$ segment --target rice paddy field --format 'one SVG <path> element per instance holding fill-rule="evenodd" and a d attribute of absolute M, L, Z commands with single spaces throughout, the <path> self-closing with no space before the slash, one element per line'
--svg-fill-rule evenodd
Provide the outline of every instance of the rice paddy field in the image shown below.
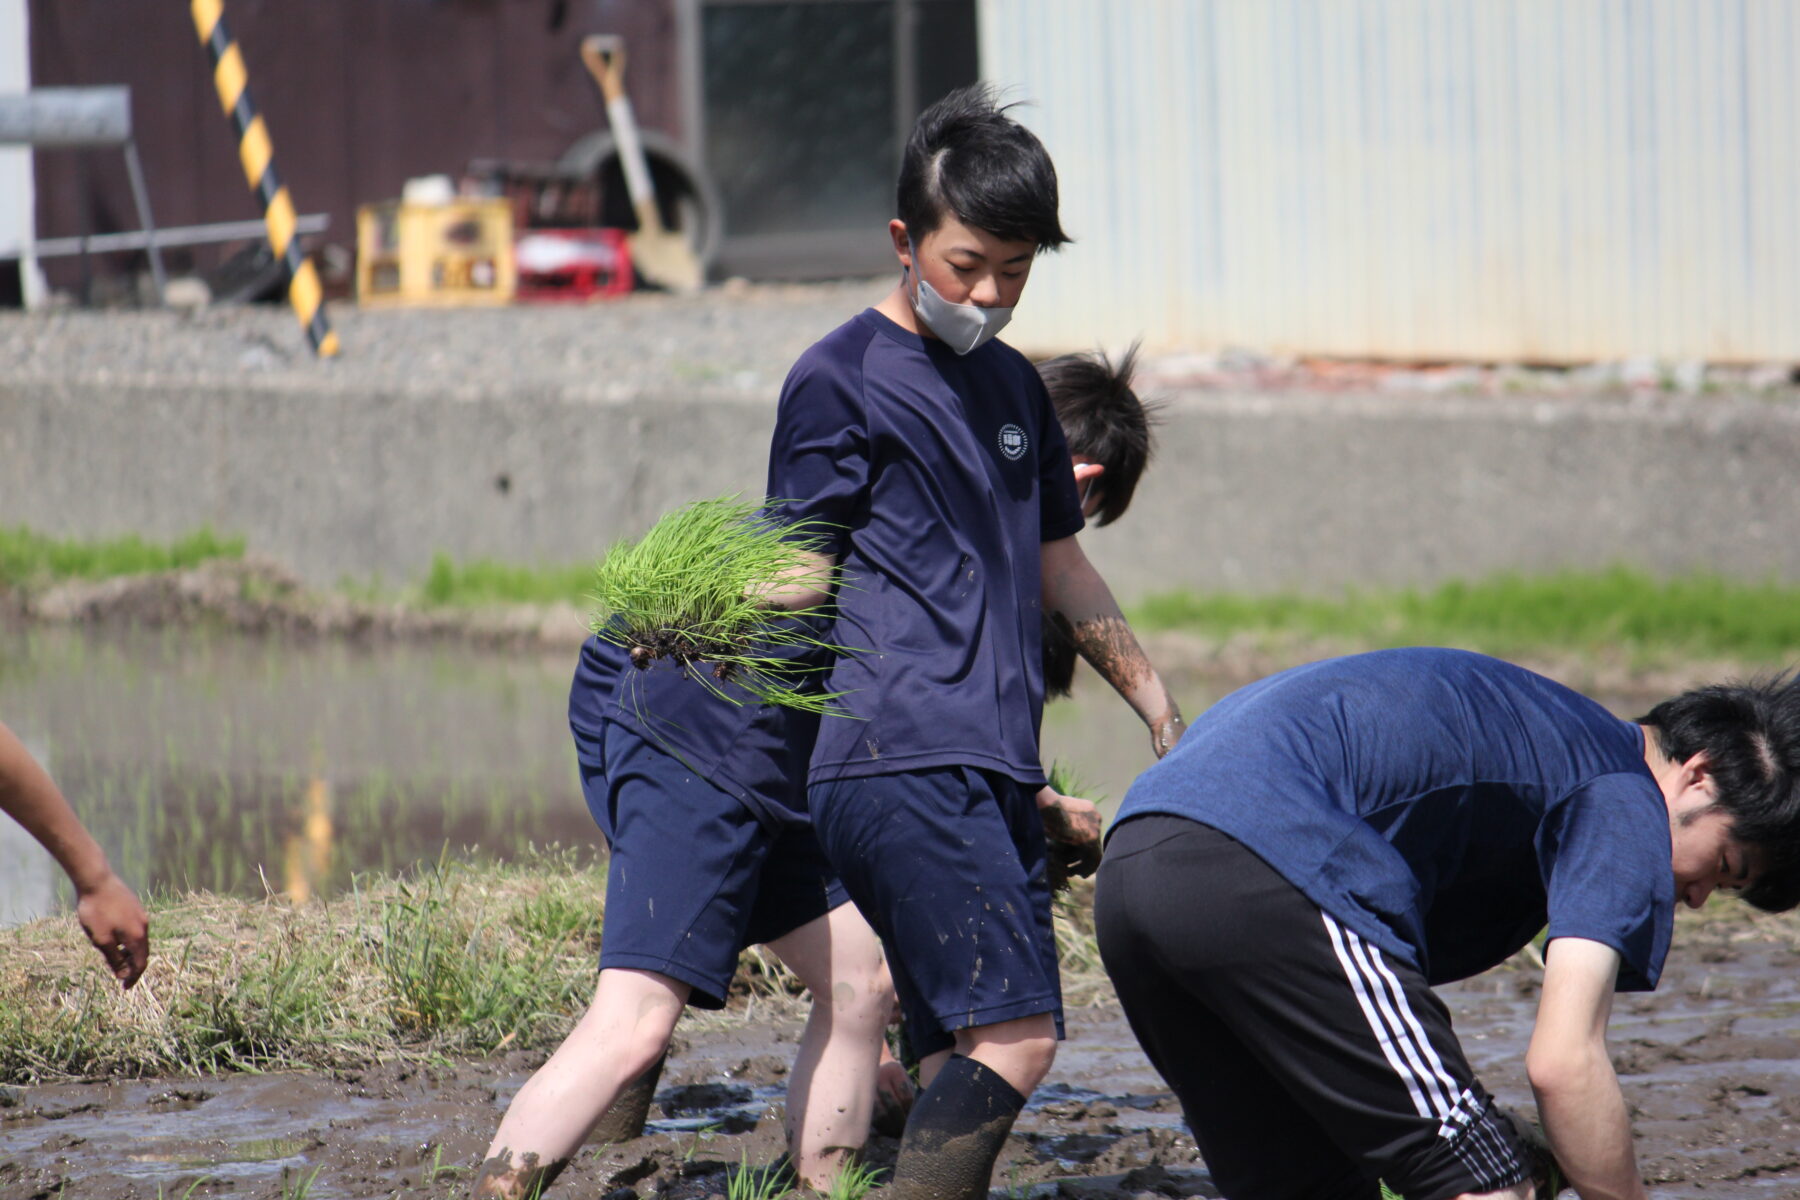
<path fill-rule="evenodd" d="M 153 899 L 151 971 L 131 995 L 117 995 L 80 939 L 53 863 L 8 823 L 0 827 L 0 1197 L 432 1197 L 460 1195 L 510 1096 L 573 1021 L 588 993 L 604 912 L 604 855 L 579 795 L 564 714 L 574 655 L 570 646 L 252 636 L 215 628 L 0 621 L 0 714 L 48 766 L 130 883 Z M 1450 594 L 1273 603 L 1254 621 L 1241 598 L 1166 597 L 1136 615 L 1188 712 L 1273 669 L 1327 653 L 1411 640 L 1455 642 L 1507 653 L 1586 689 L 1626 716 L 1698 678 L 1773 668 L 1800 655 L 1800 636 L 1779 623 L 1800 606 L 1779 587 L 1756 593 L 1771 616 L 1746 623 L 1743 593 L 1698 594 L 1678 637 L 1645 617 L 1607 625 L 1575 617 L 1651 585 L 1605 574 L 1571 581 L 1511 581 L 1497 600 L 1474 586 Z M 1619 1002 L 1612 1040 L 1654 1196 L 1771 1197 L 1800 1193 L 1800 924 L 1719 902 L 1683 920 L 1660 992 Z M 1099 970 L 1078 892 L 1061 921 L 1070 1037 L 1011 1140 L 995 1182 L 996 1196 L 1104 1200 L 1217 1195 L 1170 1096 L 1138 1051 Z M 733 1167 L 777 1154 L 785 1073 L 804 1010 L 785 976 L 752 958 L 743 992 L 724 1014 L 685 1019 L 644 1137 L 586 1151 L 553 1194 L 694 1198 L 727 1194 Z M 1113 803 L 1149 760 L 1149 739 L 1121 702 L 1084 669 L 1072 697 L 1046 711 L 1045 750 Z M 1464 1039 L 1488 1086 L 1509 1104 L 1529 1105 L 1521 1061 L 1536 994 L 1538 968 L 1523 958 L 1447 992 Z M 441 562 L 417 595 L 427 605 L 555 598 L 581 577 Z M 0 569 L 19 577 L 107 571 L 0 538 Z M 225 538 L 189 548 L 201 558 L 242 552 Z M 891 1162 L 893 1142 L 877 1138 L 870 1162 Z"/>

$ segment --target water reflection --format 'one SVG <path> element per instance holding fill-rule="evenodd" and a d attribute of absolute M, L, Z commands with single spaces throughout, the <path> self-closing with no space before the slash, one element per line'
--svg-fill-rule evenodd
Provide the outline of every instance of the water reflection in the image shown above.
<path fill-rule="evenodd" d="M 0 713 L 44 762 L 129 883 L 143 890 L 200 888 L 249 896 L 284 893 L 298 899 L 338 892 L 358 873 L 434 860 L 441 854 L 508 857 L 533 844 L 593 845 L 597 837 L 579 794 L 564 713 L 573 653 L 499 652 L 450 643 L 367 647 L 341 642 L 293 642 L 190 630 L 118 631 L 0 626 Z M 1136 772 L 1151 762 L 1147 734 L 1122 701 L 1083 667 L 1073 697 L 1046 710 L 1045 748 L 1115 804 Z M 16 827 L 0 822 L 0 922 L 14 922 L 54 910 L 65 887 L 49 858 Z M 1215 698 L 1190 682 L 1180 697 L 1191 713 Z"/>
<path fill-rule="evenodd" d="M 251 896 L 284 891 L 326 895 L 346 887 L 355 872 L 399 867 L 449 854 L 511 855 L 532 844 L 592 845 L 595 832 L 579 796 L 564 715 L 572 654 L 479 653 L 448 645 L 367 648 L 338 643 L 291 643 L 187 631 L 125 632 L 0 628 L 0 712 L 51 772 L 128 882 L 143 890 L 202 888 Z M 53 909 L 64 886 L 48 857 L 17 829 L 0 823 L 0 920 L 18 921 Z"/>
<path fill-rule="evenodd" d="M 500 652 L 450 642 L 370 647 L 344 642 L 296 642 L 185 630 L 108 631 L 0 625 L 0 715 L 47 766 L 129 883 L 141 890 L 200 888 L 255 897 L 282 892 L 298 899 L 341 892 L 357 873 L 410 866 L 442 855 L 504 857 L 550 843 L 596 847 L 597 836 L 580 797 L 564 712 L 574 652 Z M 1071 766 L 1110 815 L 1135 775 L 1152 763 L 1148 734 L 1123 702 L 1084 665 L 1077 670 L 1073 697 L 1047 706 L 1044 722 L 1044 755 Z M 42 915 L 66 902 L 66 885 L 46 854 L 11 822 L 0 821 L 0 924 Z M 1164 672 L 1184 711 L 1194 715 L 1246 679 Z M 1646 697 L 1602 697 L 1621 714 L 1642 711 Z"/>

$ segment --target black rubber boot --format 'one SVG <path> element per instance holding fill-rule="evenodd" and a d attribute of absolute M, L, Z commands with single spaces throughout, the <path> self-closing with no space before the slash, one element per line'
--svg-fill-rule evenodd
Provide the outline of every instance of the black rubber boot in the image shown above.
<path fill-rule="evenodd" d="M 952 1055 L 933 1082 L 915 1101 L 901 1140 L 892 1182 L 885 1194 L 892 1200 L 986 1200 L 995 1163 L 1025 1099 L 994 1071 L 972 1058 Z"/>
<path fill-rule="evenodd" d="M 592 1131 L 589 1140 L 609 1144 L 614 1144 L 632 1140 L 642 1136 L 650 1107 L 657 1089 L 666 1059 L 666 1051 L 636 1080 L 620 1093 Z"/>

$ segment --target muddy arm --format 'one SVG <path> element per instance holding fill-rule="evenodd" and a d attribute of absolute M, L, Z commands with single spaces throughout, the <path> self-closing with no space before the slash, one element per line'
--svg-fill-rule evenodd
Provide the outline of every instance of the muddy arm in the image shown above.
<path fill-rule="evenodd" d="M 1561 1166 L 1583 1200 L 1641 1200 L 1646 1194 L 1636 1161 L 1626 1104 L 1607 1052 L 1605 1035 L 1620 958 L 1616 951 L 1601 943 L 1579 938 L 1557 938 L 1550 943 L 1537 1018 L 1527 1052 L 1527 1071 L 1551 1145 Z"/>
<path fill-rule="evenodd" d="M 8 728 L 0 723 L 0 810 L 17 820 L 56 859 L 78 892 L 77 915 L 86 933 L 123 987 L 130 988 L 144 971 L 148 954 L 147 918 L 136 897 L 113 872 L 106 857 L 47 774 Z"/>
<path fill-rule="evenodd" d="M 1142 650 L 1106 584 L 1082 551 L 1075 536 L 1044 543 L 1041 550 L 1043 600 L 1046 619 L 1063 625 L 1081 655 L 1128 702 L 1150 730 L 1154 752 L 1160 759 L 1186 729 L 1177 705 Z"/>

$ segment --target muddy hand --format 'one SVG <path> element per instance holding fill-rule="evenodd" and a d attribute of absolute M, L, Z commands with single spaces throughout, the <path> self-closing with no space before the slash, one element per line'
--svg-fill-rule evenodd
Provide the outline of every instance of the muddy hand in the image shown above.
<path fill-rule="evenodd" d="M 1092 875 L 1100 864 L 1102 847 L 1100 814 L 1096 806 L 1087 800 L 1068 796 L 1058 796 L 1053 802 L 1039 805 L 1039 813 L 1047 840 L 1054 843 L 1053 852 L 1069 875 L 1084 877 Z"/>
<path fill-rule="evenodd" d="M 130 989 L 144 973 L 148 956 L 148 918 L 134 893 L 115 875 L 109 875 L 104 881 L 79 896 L 76 910 L 78 918 L 89 940 L 103 956 L 110 971 L 125 989 Z"/>
<path fill-rule="evenodd" d="M 916 1095 L 916 1089 L 904 1065 L 884 1052 L 877 1074 L 874 1117 L 871 1124 L 877 1133 L 896 1138 L 901 1135 Z"/>
<path fill-rule="evenodd" d="M 1172 711 L 1151 724 L 1153 751 L 1158 759 L 1162 758 L 1176 743 L 1186 731 L 1186 725 L 1178 711 Z"/>

